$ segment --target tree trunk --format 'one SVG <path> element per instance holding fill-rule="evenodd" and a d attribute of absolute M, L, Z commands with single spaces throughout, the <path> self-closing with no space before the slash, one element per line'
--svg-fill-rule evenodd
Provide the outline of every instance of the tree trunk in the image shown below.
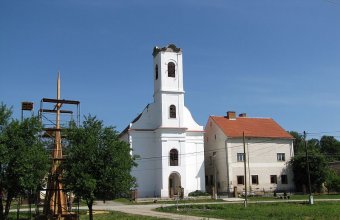
<path fill-rule="evenodd" d="M 5 210 L 4 217 L 3 215 L 4 219 L 7 219 L 9 212 L 11 204 L 11 203 L 13 199 L 12 193 L 8 192 L 7 197 L 6 205 Z"/>
<path fill-rule="evenodd" d="M 0 188 L 0 218 L 1 220 L 4 219 L 3 210 L 4 206 L 3 208 L 3 188 L 1 183 Z"/>
<path fill-rule="evenodd" d="M 18 198 L 17 199 L 17 220 L 19 220 L 20 207 L 21 203 L 21 197 L 20 197 Z"/>
<path fill-rule="evenodd" d="M 93 220 L 93 208 L 92 210 L 93 203 L 93 199 L 89 200 L 88 199 L 87 203 L 89 210 L 89 220 Z"/>

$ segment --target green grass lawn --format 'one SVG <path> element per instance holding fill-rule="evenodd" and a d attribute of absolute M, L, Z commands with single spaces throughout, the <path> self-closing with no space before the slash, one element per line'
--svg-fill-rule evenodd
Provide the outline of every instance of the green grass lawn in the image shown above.
<path fill-rule="evenodd" d="M 316 194 L 312 196 L 315 198 L 313 199 L 340 199 L 340 194 Z M 281 198 L 269 197 L 248 197 L 249 201 L 269 201 L 278 200 Z M 290 200 L 308 200 L 309 195 L 305 194 L 307 195 L 290 195 Z"/>
<path fill-rule="evenodd" d="M 159 220 L 159 218 L 150 217 L 137 215 L 132 215 L 119 212 L 109 212 L 111 213 L 103 214 L 96 214 L 93 216 L 95 220 L 112 220 L 116 219 L 129 220 Z M 90 216 L 86 215 L 81 215 L 80 218 L 80 220 L 88 220 Z"/>
<path fill-rule="evenodd" d="M 248 208 L 244 208 L 243 204 L 224 204 L 200 205 L 180 206 L 178 211 L 176 210 L 176 206 L 159 208 L 158 207 L 157 211 L 169 212 L 173 213 L 198 216 L 211 218 L 232 219 L 340 219 L 340 203 L 334 202 L 318 202 L 313 205 L 309 205 L 305 203 L 281 203 L 259 204 L 248 204 Z"/>

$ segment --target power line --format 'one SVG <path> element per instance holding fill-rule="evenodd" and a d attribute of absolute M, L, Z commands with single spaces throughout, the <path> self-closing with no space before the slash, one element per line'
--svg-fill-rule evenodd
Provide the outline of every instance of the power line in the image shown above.
<path fill-rule="evenodd" d="M 224 146 L 220 148 L 215 148 L 210 150 L 206 150 L 194 152 L 178 154 L 178 156 L 194 155 L 194 156 L 198 154 L 213 152 L 219 151 L 223 151 L 225 150 L 225 146 Z M 135 160 L 138 161 L 143 160 L 147 160 L 158 159 L 165 158 L 165 159 L 170 157 L 170 155 L 166 155 L 164 156 L 158 156 L 144 157 L 140 157 Z M 274 140 L 270 138 L 266 139 L 268 138 L 264 139 L 263 139 L 260 141 L 249 143 L 247 143 L 248 146 L 260 143 L 270 143 Z M 238 148 L 243 146 L 243 144 L 239 144 L 241 145 L 235 145 L 231 147 L 229 147 L 229 149 Z M 272 146 L 268 146 L 267 148 L 271 147 Z M 138 156 L 138 153 L 137 154 Z"/>

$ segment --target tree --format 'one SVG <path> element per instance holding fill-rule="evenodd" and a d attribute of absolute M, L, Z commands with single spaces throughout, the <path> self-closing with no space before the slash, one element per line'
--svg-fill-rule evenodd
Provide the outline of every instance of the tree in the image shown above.
<path fill-rule="evenodd" d="M 293 131 L 288 132 L 294 137 L 293 145 L 294 147 L 294 152 L 295 154 L 299 152 L 304 151 L 304 140 L 303 135 L 298 133 L 299 132 Z"/>
<path fill-rule="evenodd" d="M 333 170 L 329 170 L 327 174 L 325 185 L 328 191 L 328 194 L 331 191 L 336 192 L 340 192 L 340 176 Z"/>
<path fill-rule="evenodd" d="M 12 108 L 8 108 L 5 104 L 1 103 L 0 106 L 0 126 L 3 127 L 7 125 L 10 121 L 10 119 L 12 115 Z"/>
<path fill-rule="evenodd" d="M 330 161 L 339 160 L 340 158 L 340 142 L 332 136 L 322 136 L 320 140 L 320 145 L 321 151 Z"/>
<path fill-rule="evenodd" d="M 3 212 L 3 204 L 4 184 L 4 177 L 6 165 L 8 162 L 8 157 L 7 148 L 5 144 L 5 142 L 4 131 L 8 124 L 9 124 L 12 113 L 12 109 L 7 107 L 5 104 L 1 103 L 0 106 L 0 219 L 4 219 Z"/>
<path fill-rule="evenodd" d="M 329 170 L 328 164 L 324 155 L 319 152 L 318 149 L 310 145 L 308 147 L 308 155 L 310 171 L 311 185 L 312 191 L 321 191 L 322 185 L 325 181 Z M 302 191 L 302 186 L 308 186 L 307 166 L 306 159 L 306 155 L 303 153 L 298 153 L 291 159 L 290 163 L 293 169 L 294 179 L 295 184 L 298 191 Z"/>
<path fill-rule="evenodd" d="M 39 136 L 42 130 L 41 124 L 38 119 L 34 117 L 26 119 L 22 121 L 14 120 L 8 123 L 9 118 L 8 114 L 4 117 L 8 111 L 0 111 L 1 117 L 6 119 L 5 123 L 6 125 L 1 131 L 0 138 L 1 154 L 0 152 L 1 174 L 1 194 L 2 196 L 4 191 L 6 194 L 6 198 L 5 211 L 2 197 L 1 195 L 0 213 L 2 219 L 6 219 L 9 211 L 12 200 L 16 197 L 26 195 L 27 192 L 35 192 L 40 188 L 43 183 L 43 180 L 48 170 L 49 164 L 49 158 L 42 142 L 40 141 Z"/>
<path fill-rule="evenodd" d="M 64 172 L 63 182 L 66 189 L 71 191 L 79 198 L 86 200 L 90 215 L 89 216 L 90 220 L 93 220 L 92 209 L 93 203 L 95 199 L 104 199 L 102 200 L 112 199 L 124 196 L 128 194 L 131 188 L 135 186 L 135 180 L 130 174 L 132 167 L 136 165 L 130 154 L 130 148 L 128 144 L 118 139 L 118 134 L 113 127 L 104 127 L 103 122 L 89 115 L 80 127 L 76 127 L 74 123 L 72 123 L 67 133 L 67 137 L 69 144 L 66 151 L 67 158 L 62 165 Z"/>

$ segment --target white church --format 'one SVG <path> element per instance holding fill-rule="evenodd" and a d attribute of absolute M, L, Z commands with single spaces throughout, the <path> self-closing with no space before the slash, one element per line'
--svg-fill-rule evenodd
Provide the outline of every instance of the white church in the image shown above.
<path fill-rule="evenodd" d="M 183 71 L 182 50 L 171 44 L 162 48 L 155 47 L 153 50 L 154 102 L 147 105 L 141 114 L 131 122 L 127 128 L 120 135 L 121 139 L 129 143 L 132 149 L 132 155 L 138 155 L 139 159 L 137 159 L 138 166 L 133 169 L 132 174 L 136 178 L 137 182 L 138 197 L 172 197 L 179 194 L 180 188 L 184 188 L 184 196 L 188 196 L 188 193 L 198 190 L 205 191 L 204 143 L 204 128 L 196 123 L 191 114 L 184 104 Z"/>

